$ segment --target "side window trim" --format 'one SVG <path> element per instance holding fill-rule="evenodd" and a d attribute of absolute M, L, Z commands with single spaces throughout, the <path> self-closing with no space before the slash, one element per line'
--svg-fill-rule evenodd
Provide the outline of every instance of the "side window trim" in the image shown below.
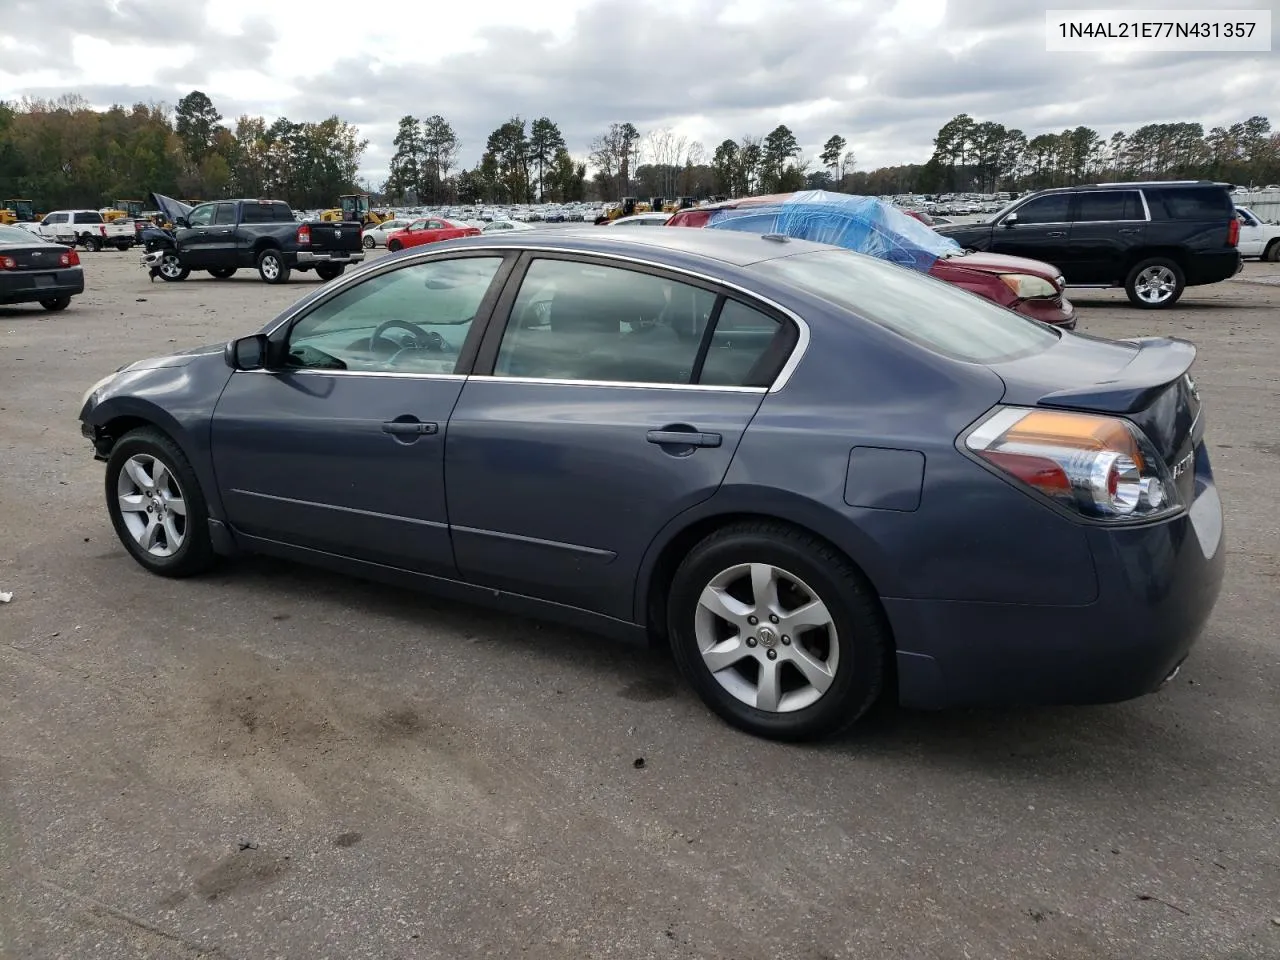
<path fill-rule="evenodd" d="M 381 269 L 350 276 L 346 282 L 340 280 L 313 301 L 305 301 L 266 332 L 273 348 L 279 350 L 285 348 L 294 327 L 315 311 L 332 300 L 359 285 L 400 269 L 406 269 L 441 260 L 484 259 L 501 258 L 501 262 L 480 304 L 458 357 L 453 373 L 444 374 L 438 373 L 313 370 L 309 371 L 305 368 L 286 368 L 290 374 L 309 374 L 436 379 L 462 379 L 472 374 L 477 352 L 495 315 L 494 308 L 507 285 L 516 263 L 515 251 L 478 248 L 470 251 L 451 251 L 405 262 L 390 263 Z M 275 374 L 278 370 L 247 371 Z"/>
<path fill-rule="evenodd" d="M 725 287 L 708 278 L 641 262 L 550 249 L 522 250 L 494 306 L 471 369 L 471 378 L 510 383 L 553 383 L 567 385 L 612 386 L 633 389 L 675 389 L 697 391 L 766 393 L 778 391 L 784 386 L 807 349 L 809 338 L 808 328 L 791 315 L 759 300 L 748 291 Z M 494 372 L 499 352 L 518 295 L 530 265 L 536 259 L 550 259 L 627 269 L 700 288 L 715 294 L 717 299 L 703 334 L 690 384 L 509 377 L 497 376 Z M 729 299 L 733 299 L 778 321 L 790 331 L 786 338 L 789 348 L 779 363 L 777 371 L 769 386 L 732 386 L 697 384 L 723 305 Z"/>

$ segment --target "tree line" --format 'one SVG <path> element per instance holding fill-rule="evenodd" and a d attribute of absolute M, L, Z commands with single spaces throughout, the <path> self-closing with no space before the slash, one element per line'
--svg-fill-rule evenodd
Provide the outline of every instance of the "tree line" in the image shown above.
<path fill-rule="evenodd" d="M 334 116 L 318 122 L 295 122 L 283 117 L 268 123 L 263 117 L 243 116 L 227 125 L 208 96 L 197 90 L 180 99 L 175 109 L 152 103 L 95 111 L 81 96 L 69 94 L 52 101 L 27 99 L 17 103 L 0 102 L 0 196 L 30 198 L 43 210 L 79 206 L 96 208 L 121 199 L 145 199 L 149 191 L 184 199 L 206 200 L 233 196 L 270 196 L 289 200 L 299 207 L 334 206 L 339 195 L 353 191 L 366 145 L 356 128 Z"/>
<path fill-rule="evenodd" d="M 591 141 L 584 157 L 571 153 L 559 125 L 549 117 L 511 117 L 489 133 L 477 163 L 468 169 L 458 161 L 464 146 L 449 120 L 438 114 L 420 118 L 405 115 L 399 122 L 385 184 L 373 194 L 383 203 L 523 203 L 541 201 L 615 200 L 623 197 L 738 196 L 806 189 L 832 189 L 861 194 L 1022 191 L 1085 182 L 1142 179 L 1210 179 L 1260 185 L 1280 182 L 1280 138 L 1261 115 L 1206 131 L 1199 123 L 1155 123 L 1105 136 L 1086 125 L 1028 137 L 1021 130 L 961 113 L 940 127 L 927 162 L 857 171 L 855 153 L 844 135 L 831 135 L 814 158 L 805 158 L 793 130 L 781 123 L 768 133 L 724 140 L 708 153 L 703 144 L 664 127 L 642 133 L 632 122 L 613 122 Z M 316 123 L 243 116 L 228 124 L 207 95 L 197 90 L 180 99 L 174 109 L 151 103 L 98 111 L 74 93 L 55 100 L 0 101 L 0 197 L 30 196 L 42 208 L 104 205 L 116 199 L 143 199 L 149 191 L 190 199 L 212 199 L 231 195 L 276 197 L 301 208 L 329 207 L 340 194 L 360 190 L 358 173 L 367 144 L 355 127 L 334 115 Z"/>

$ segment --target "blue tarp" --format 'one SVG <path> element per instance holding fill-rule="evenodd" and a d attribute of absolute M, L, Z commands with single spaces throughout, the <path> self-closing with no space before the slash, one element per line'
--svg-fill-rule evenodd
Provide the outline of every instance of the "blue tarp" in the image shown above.
<path fill-rule="evenodd" d="M 962 247 L 890 203 L 875 198 L 824 191 L 801 191 L 774 202 L 714 210 L 705 228 L 781 235 L 839 246 L 925 272 L 941 257 L 959 252 Z"/>

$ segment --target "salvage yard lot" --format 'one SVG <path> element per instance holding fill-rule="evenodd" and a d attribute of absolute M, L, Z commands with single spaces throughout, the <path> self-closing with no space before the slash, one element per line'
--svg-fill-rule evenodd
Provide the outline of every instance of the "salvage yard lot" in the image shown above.
<path fill-rule="evenodd" d="M 15 594 L 0 610 L 0 957 L 426 958 L 463 956 L 829 958 L 1274 958 L 1280 955 L 1280 569 L 1280 416 L 1280 293 L 1278 265 L 1250 263 L 1235 281 L 1191 290 L 1173 311 L 1139 312 L 1117 291 L 1074 291 L 1082 332 L 1109 337 L 1180 335 L 1201 346 L 1194 373 L 1207 406 L 1208 436 L 1227 516 L 1228 570 L 1222 596 L 1203 637 L 1169 689 L 1133 703 L 1098 708 L 913 714 L 886 708 L 839 741 L 805 748 L 754 740 L 725 727 L 683 688 L 664 654 L 274 561 L 242 560 L 200 580 L 172 582 L 144 573 L 116 541 L 103 506 L 102 474 L 75 422 L 82 390 L 125 362 L 251 332 L 319 282 L 310 274 L 270 287 L 249 270 L 226 282 L 198 274 L 182 284 L 150 283 L 132 254 L 86 254 L 86 291 L 64 314 L 0 307 L 0 590 Z"/>

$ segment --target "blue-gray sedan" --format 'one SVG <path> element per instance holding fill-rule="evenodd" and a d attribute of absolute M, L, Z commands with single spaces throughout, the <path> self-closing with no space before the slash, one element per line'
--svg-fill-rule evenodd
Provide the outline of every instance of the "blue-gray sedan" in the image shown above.
<path fill-rule="evenodd" d="M 106 471 L 106 506 L 124 547 L 157 575 L 189 576 L 238 551 L 270 554 L 433 590 L 632 639 L 669 642 L 682 672 L 711 709 L 755 734 L 796 740 L 830 733 L 854 721 L 886 690 L 908 705 L 1113 702 L 1154 691 L 1178 669 L 1214 605 L 1225 565 L 1222 514 L 1209 462 L 1190 344 L 1168 338 L 1110 342 L 1053 329 L 926 276 L 843 250 L 777 237 L 676 229 L 522 234 L 448 242 L 375 261 L 317 290 L 250 337 L 124 367 L 87 391 L 80 421 Z"/>

